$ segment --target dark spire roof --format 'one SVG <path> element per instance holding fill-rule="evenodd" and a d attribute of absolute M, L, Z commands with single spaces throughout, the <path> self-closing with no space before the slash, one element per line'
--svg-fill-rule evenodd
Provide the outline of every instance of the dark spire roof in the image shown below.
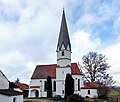
<path fill-rule="evenodd" d="M 64 9 L 63 8 L 63 12 L 61 26 L 59 35 L 58 46 L 57 44 L 57 49 L 61 50 L 62 43 L 64 46 L 66 50 L 67 48 L 68 44 L 71 52 L 71 46 L 69 36 L 67 25 L 65 15 Z"/>

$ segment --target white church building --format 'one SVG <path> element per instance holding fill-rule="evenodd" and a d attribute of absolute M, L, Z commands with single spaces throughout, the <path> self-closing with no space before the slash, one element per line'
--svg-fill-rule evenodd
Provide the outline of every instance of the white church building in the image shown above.
<path fill-rule="evenodd" d="M 61 24 L 59 36 L 57 48 L 56 53 L 57 51 L 57 64 L 41 65 L 37 65 L 35 69 L 31 78 L 31 79 L 29 87 L 29 97 L 33 98 L 38 97 L 47 97 L 47 87 L 46 89 L 47 83 L 47 77 L 50 76 L 52 81 L 52 95 L 54 98 L 54 95 L 61 95 L 61 97 L 64 97 L 65 95 L 65 82 L 66 76 L 68 73 L 71 74 L 71 75 L 74 80 L 74 93 L 76 93 L 82 96 L 83 97 L 89 96 L 90 97 L 96 97 L 98 96 L 97 91 L 97 86 L 96 82 L 91 82 L 93 83 L 88 82 L 84 82 L 83 75 L 83 74 L 80 67 L 79 67 L 77 63 L 71 63 L 71 45 L 68 31 L 67 26 L 65 15 L 64 9 L 63 12 Z"/>

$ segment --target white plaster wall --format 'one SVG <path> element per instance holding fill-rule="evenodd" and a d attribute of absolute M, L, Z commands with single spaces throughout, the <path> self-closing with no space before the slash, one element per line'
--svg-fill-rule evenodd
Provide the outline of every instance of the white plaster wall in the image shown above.
<path fill-rule="evenodd" d="M 75 82 L 75 85 L 76 87 L 77 85 L 77 87 L 74 88 L 76 89 L 74 90 L 78 89 L 78 85 L 78 79 L 80 79 L 80 87 L 84 87 L 84 81 L 82 77 L 84 76 L 80 75 L 72 75 L 73 78 Z"/>
<path fill-rule="evenodd" d="M 42 93 L 41 92 L 41 97 L 47 97 L 47 91 L 44 90 L 44 82 L 48 80 L 46 79 L 40 79 L 42 80 L 41 85 L 41 89 L 40 89 Z"/>
<path fill-rule="evenodd" d="M 56 86 L 56 95 L 60 95 L 63 96 L 66 94 L 62 93 L 63 89 L 65 93 L 65 85 L 63 83 L 65 82 L 61 80 L 62 81 L 57 81 Z"/>
<path fill-rule="evenodd" d="M 40 88 L 29 88 L 29 93 L 28 97 L 35 97 L 35 91 L 33 90 L 38 90 L 39 92 L 39 97 L 47 97 L 47 91 L 44 91 L 44 82 L 48 80 L 46 79 L 32 79 L 30 83 L 30 86 L 40 86 Z M 53 81 L 56 81 L 56 79 L 52 79 L 52 92 L 53 90 L 54 85 L 53 87 Z M 53 92 L 53 97 L 56 93 L 57 92 Z M 42 81 L 41 82 L 41 80 L 42 80 Z"/>
<path fill-rule="evenodd" d="M 23 102 L 23 95 L 12 96 L 8 96 L 0 94 L 0 102 L 13 102 L 13 98 L 16 98 L 16 102 Z"/>
<path fill-rule="evenodd" d="M 42 97 L 47 97 L 47 91 L 43 91 L 42 93 Z"/>
<path fill-rule="evenodd" d="M 62 51 L 57 52 L 57 59 L 62 58 L 66 58 L 71 59 L 71 52 L 67 50 L 63 50 L 64 52 L 64 56 L 62 56 Z"/>
<path fill-rule="evenodd" d="M 36 97 L 34 95 L 34 91 L 31 91 L 34 89 L 29 89 L 29 93 L 28 97 Z"/>
<path fill-rule="evenodd" d="M 62 67 L 69 65 L 71 65 L 71 52 L 69 51 L 64 50 L 65 55 L 63 57 L 62 55 L 62 51 L 57 52 L 57 65 L 58 65 Z"/>
<path fill-rule="evenodd" d="M 47 81 L 47 79 L 42 79 L 42 92 L 41 90 L 42 94 L 41 92 L 41 97 L 47 97 L 47 91 L 44 91 L 44 81 Z M 57 93 L 54 91 L 53 90 L 54 85 L 53 87 L 53 81 L 56 81 L 56 79 L 52 79 L 52 91 L 53 93 L 52 94 L 53 96 Z"/>
<path fill-rule="evenodd" d="M 83 82 L 82 75 L 72 75 L 72 76 L 74 80 L 74 93 L 78 94 L 82 94 L 81 93 L 80 91 L 82 86 L 83 86 Z M 78 90 L 78 79 L 80 79 L 80 90 Z"/>
<path fill-rule="evenodd" d="M 78 76 L 74 75 L 72 76 L 74 80 L 74 93 L 78 93 L 78 80 L 79 78 L 81 83 L 81 80 Z"/>
<path fill-rule="evenodd" d="M 68 65 L 71 65 L 71 60 L 65 59 L 61 59 L 63 60 L 59 60 L 57 61 L 57 65 L 61 66 L 59 67 L 64 67 Z"/>
<path fill-rule="evenodd" d="M 0 94 L 0 102 L 10 102 L 9 99 L 9 97 L 4 95 Z"/>
<path fill-rule="evenodd" d="M 5 76 L 3 76 L 3 75 L 0 70 L 0 89 L 9 89 L 9 83 L 7 79 L 6 80 Z"/>
<path fill-rule="evenodd" d="M 59 80 L 65 80 L 67 74 L 70 73 L 71 75 L 71 68 L 70 67 L 66 67 L 64 68 L 56 68 L 56 78 L 57 82 Z"/>
<path fill-rule="evenodd" d="M 13 99 L 16 98 L 16 102 L 23 102 L 23 95 L 19 95 L 15 96 L 11 96 L 10 98 L 10 102 L 13 102 Z"/>
<path fill-rule="evenodd" d="M 30 82 L 30 86 L 40 86 L 40 79 L 32 79 Z"/>
<path fill-rule="evenodd" d="M 29 89 L 29 96 L 27 97 L 35 97 L 35 90 L 39 90 L 38 89 L 32 88 L 33 89 Z"/>
<path fill-rule="evenodd" d="M 82 79 L 81 83 L 81 87 L 84 87 L 84 80 L 82 76 L 81 81 Z"/>
<path fill-rule="evenodd" d="M 29 87 L 32 86 L 40 86 L 40 88 L 29 88 L 29 89 L 29 93 L 28 97 L 35 97 L 35 90 L 38 90 L 39 92 L 39 97 L 41 97 L 41 93 L 42 87 L 41 88 L 42 84 L 41 79 L 32 79 L 30 82 L 30 83 Z"/>
<path fill-rule="evenodd" d="M 41 97 L 47 97 L 47 91 L 44 91 L 44 81 L 47 81 L 47 79 L 41 79 L 42 81 L 40 85 L 41 85 L 41 90 L 42 88 L 41 93 Z M 53 81 L 56 81 L 56 79 L 52 79 L 52 87 L 53 97 L 56 93 L 57 92 L 53 92 L 53 86 L 54 88 L 53 84 Z"/>
<path fill-rule="evenodd" d="M 29 93 L 28 97 L 35 97 L 35 90 L 38 90 L 39 92 L 39 97 L 42 97 L 41 90 L 42 92 L 42 87 L 43 85 L 42 84 L 44 80 L 44 79 L 32 79 L 30 82 L 30 83 L 29 87 L 32 86 L 40 86 L 40 88 L 29 88 L 29 89 Z M 40 81 L 42 80 L 42 82 Z"/>
<path fill-rule="evenodd" d="M 69 72 L 71 75 L 71 70 L 68 66 L 67 68 L 56 68 L 56 94 L 59 95 L 60 95 L 64 97 L 64 95 L 63 90 L 65 93 L 65 82 L 66 76 Z"/>
<path fill-rule="evenodd" d="M 53 98 L 56 94 L 56 91 L 54 91 L 52 95 Z"/>
<path fill-rule="evenodd" d="M 92 98 L 97 97 L 98 97 L 97 90 L 98 89 L 81 89 L 81 96 L 84 97 L 88 96 Z M 88 90 L 90 90 L 90 94 L 88 94 Z"/>

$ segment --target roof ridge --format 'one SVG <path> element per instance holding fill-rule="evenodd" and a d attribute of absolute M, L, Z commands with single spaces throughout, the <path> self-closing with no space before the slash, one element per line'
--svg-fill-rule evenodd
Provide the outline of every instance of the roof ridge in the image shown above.
<path fill-rule="evenodd" d="M 46 64 L 42 65 L 35 65 L 38 66 L 47 66 L 58 65 L 56 64 Z"/>
<path fill-rule="evenodd" d="M 78 64 L 76 62 L 72 62 L 74 63 L 70 63 L 73 64 Z"/>
<path fill-rule="evenodd" d="M 8 82 L 10 82 L 3 72 L 1 71 L 3 70 L 0 70 L 1 74 L 6 78 Z"/>
<path fill-rule="evenodd" d="M 52 65 L 50 66 L 54 65 L 58 65 L 56 64 L 44 64 L 42 65 L 35 65 L 38 66 L 47 66 Z M 71 64 L 78 64 L 76 62 L 72 62 Z"/>

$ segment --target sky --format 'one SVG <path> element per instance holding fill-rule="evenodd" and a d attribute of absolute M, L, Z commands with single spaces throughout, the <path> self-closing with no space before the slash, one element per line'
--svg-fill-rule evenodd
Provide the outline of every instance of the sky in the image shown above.
<path fill-rule="evenodd" d="M 82 57 L 91 51 L 98 52 L 96 53 L 106 55 L 107 61 L 111 66 L 107 72 L 113 77 L 113 79 L 117 81 L 117 85 L 120 85 L 120 27 L 120 0 L 0 0 L 0 69 L 7 77 L 11 81 L 15 81 L 18 77 L 20 80 L 20 82 L 29 83 L 31 77 L 36 66 L 36 65 L 57 63 L 56 58 L 56 50 L 60 27 L 62 16 L 63 6 L 65 11 L 69 34 L 71 42 L 72 54 L 72 62 L 79 62 L 82 66 L 83 60 L 82 62 Z"/>

